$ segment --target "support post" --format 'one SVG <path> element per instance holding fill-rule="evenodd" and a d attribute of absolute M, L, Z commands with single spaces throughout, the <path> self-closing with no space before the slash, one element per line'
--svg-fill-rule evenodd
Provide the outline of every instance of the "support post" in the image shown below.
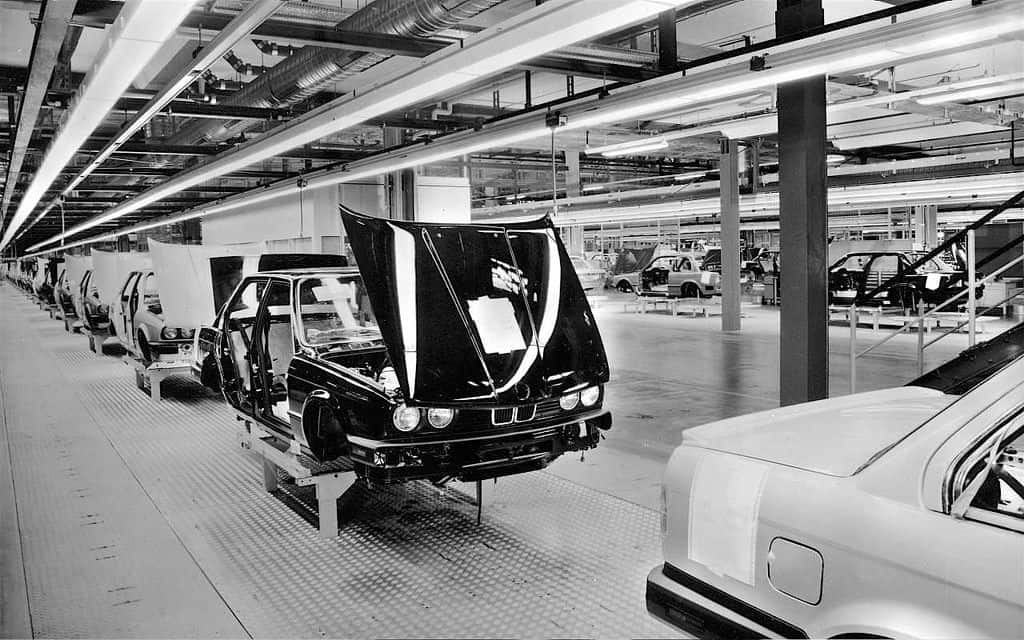
<path fill-rule="evenodd" d="M 926 309 L 923 300 L 919 302 L 918 310 L 917 345 L 917 354 L 918 376 L 923 375 L 924 371 L 924 353 L 925 345 L 924 341 L 925 329 L 925 315 Z"/>
<path fill-rule="evenodd" d="M 825 77 L 818 76 L 778 85 L 778 107 L 780 174 L 780 214 L 782 279 L 780 354 L 780 403 L 786 405 L 825 398 L 828 394 L 827 219 Z M 825 24 L 821 0 L 778 0 L 776 18 L 776 35 L 780 37 L 795 34 Z"/>
<path fill-rule="evenodd" d="M 740 263 L 739 194 L 738 145 L 736 141 L 722 138 L 719 168 L 720 178 L 721 226 L 722 331 L 739 331 L 741 327 L 740 306 Z"/>
<path fill-rule="evenodd" d="M 658 17 L 658 36 L 659 70 L 663 73 L 668 73 L 674 71 L 678 68 L 678 51 L 676 17 L 676 10 L 673 9 L 660 13 Z"/>
<path fill-rule="evenodd" d="M 969 287 L 967 304 L 968 312 L 968 320 L 969 346 L 974 346 L 976 341 L 975 331 L 976 327 L 976 245 L 975 230 L 969 229 L 967 236 L 967 259 L 968 283 Z"/>
<path fill-rule="evenodd" d="M 849 334 L 849 350 L 850 394 L 856 393 L 856 369 L 857 347 L 857 335 L 858 313 L 857 309 L 855 305 L 851 305 L 848 310 Z"/>

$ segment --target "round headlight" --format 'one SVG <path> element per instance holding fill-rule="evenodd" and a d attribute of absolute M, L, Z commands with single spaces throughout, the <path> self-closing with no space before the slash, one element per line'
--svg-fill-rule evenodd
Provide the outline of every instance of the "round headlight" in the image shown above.
<path fill-rule="evenodd" d="M 396 429 L 403 432 L 411 432 L 418 426 L 420 419 L 420 410 L 417 408 L 409 407 L 403 404 L 395 408 L 393 415 L 393 423 Z"/>
<path fill-rule="evenodd" d="M 453 409 L 445 408 L 432 408 L 427 411 L 427 419 L 429 424 L 436 429 L 442 429 L 448 426 L 453 420 L 455 413 Z"/>
<path fill-rule="evenodd" d="M 183 328 L 179 330 L 179 335 L 184 338 L 189 339 L 193 339 L 195 332 L 195 328 Z"/>
<path fill-rule="evenodd" d="M 168 327 L 161 328 L 161 337 L 168 340 L 176 338 L 177 333 L 176 329 Z"/>
<path fill-rule="evenodd" d="M 583 390 L 580 394 L 580 401 L 585 406 L 592 406 L 596 404 L 600 398 L 600 387 L 594 386 Z"/>
<path fill-rule="evenodd" d="M 580 397 L 578 393 L 573 393 L 561 397 L 559 401 L 560 407 L 564 410 L 572 410 L 578 405 Z"/>

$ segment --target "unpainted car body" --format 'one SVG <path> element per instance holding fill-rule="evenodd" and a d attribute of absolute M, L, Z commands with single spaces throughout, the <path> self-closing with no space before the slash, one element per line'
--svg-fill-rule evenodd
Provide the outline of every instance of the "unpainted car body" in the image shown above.
<path fill-rule="evenodd" d="M 85 271 L 81 281 L 73 292 L 73 297 L 72 301 L 75 309 L 75 314 L 82 323 L 85 329 L 93 333 L 108 331 L 110 323 L 109 307 L 101 302 L 97 288 L 93 283 L 93 271 L 90 269 Z"/>
<path fill-rule="evenodd" d="M 910 266 L 925 256 L 926 252 L 908 251 L 851 252 L 838 260 L 829 268 L 829 303 L 839 305 L 850 304 L 861 297 L 859 304 L 890 304 L 910 309 L 916 308 L 921 301 L 930 306 L 940 304 L 967 288 L 967 273 L 937 257 L 911 271 Z M 863 297 L 895 276 L 908 273 L 904 280 L 893 287 L 879 293 L 869 300 Z M 980 299 L 985 287 L 977 286 L 975 296 Z M 961 302 L 966 303 L 966 296 L 961 296 Z M 949 311 L 956 311 L 951 305 Z"/>
<path fill-rule="evenodd" d="M 648 576 L 647 607 L 652 614 L 689 632 L 722 637 L 766 637 L 1009 638 L 1024 634 L 1024 331 L 1024 324 L 907 386 L 803 404 L 722 421 L 686 431 L 666 470 L 663 493 L 663 563 Z"/>
<path fill-rule="evenodd" d="M 121 287 L 111 317 L 112 330 L 126 350 L 146 363 L 157 362 L 179 362 L 190 358 L 195 329 L 187 327 L 168 327 L 163 319 L 155 273 L 151 270 L 131 271 Z"/>
<path fill-rule="evenodd" d="M 615 288 L 621 291 L 635 291 L 638 295 L 653 296 L 694 298 L 701 297 L 710 297 L 721 292 L 721 280 L 719 275 L 703 269 L 701 261 L 694 254 L 678 253 L 670 253 L 655 257 L 636 271 L 616 275 L 612 278 Z"/>
<path fill-rule="evenodd" d="M 320 461 L 349 460 L 359 476 L 371 482 L 476 480 L 541 469 L 564 452 L 593 448 L 612 419 L 601 403 L 609 371 L 600 336 L 568 256 L 549 220 L 511 225 L 449 225 L 381 220 L 344 211 L 343 220 L 360 268 L 271 271 L 245 277 L 211 326 L 201 330 L 200 343 L 213 346 L 225 398 L 239 412 L 255 419 L 281 440 Z"/>
<path fill-rule="evenodd" d="M 606 277 L 606 271 L 590 262 L 581 256 L 569 256 L 581 285 L 585 291 L 604 288 Z"/>

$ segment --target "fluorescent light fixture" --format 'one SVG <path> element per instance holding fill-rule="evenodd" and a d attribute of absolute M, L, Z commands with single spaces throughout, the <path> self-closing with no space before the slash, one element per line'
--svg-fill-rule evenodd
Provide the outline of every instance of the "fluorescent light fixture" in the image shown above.
<path fill-rule="evenodd" d="M 674 177 L 674 181 L 687 181 L 702 178 L 706 176 L 707 172 L 705 171 L 698 171 L 689 173 L 679 174 Z"/>
<path fill-rule="evenodd" d="M 663 139 L 659 139 L 642 144 L 620 149 L 607 151 L 601 154 L 606 157 L 617 157 L 641 153 L 649 151 L 664 149 L 668 147 L 668 143 Z"/>
<path fill-rule="evenodd" d="M 1017 93 L 1024 90 L 1024 81 L 1013 82 L 956 91 L 923 97 L 915 99 L 919 104 L 928 105 L 988 98 L 992 98 L 1002 95 Z"/>
<path fill-rule="evenodd" d="M 589 40 L 601 34 L 642 20 L 672 8 L 694 3 L 699 0 L 549 0 L 413 63 L 401 59 L 384 62 L 394 72 L 384 80 L 337 99 L 297 118 L 267 135 L 218 155 L 201 166 L 185 171 L 144 193 L 33 247 L 50 244 L 129 214 L 173 194 L 361 123 L 379 115 L 425 101 L 574 42 Z"/>
<path fill-rule="evenodd" d="M 197 57 L 181 68 L 177 74 L 168 80 L 167 84 L 138 111 L 133 118 L 123 125 L 116 136 L 107 143 L 69 182 L 63 189 L 61 196 L 69 194 L 122 145 L 130 141 L 131 137 L 227 52 L 285 4 L 287 0 L 260 0 L 252 4 L 239 14 L 211 41 L 202 47 Z M 48 204 L 29 225 L 24 228 L 19 236 L 24 234 L 59 203 L 59 197 Z"/>
<path fill-rule="evenodd" d="M 830 153 L 826 155 L 826 164 L 838 164 L 844 162 L 848 157 L 842 154 Z"/>
<path fill-rule="evenodd" d="M 24 194 L 15 213 L 0 240 L 0 252 L 9 244 L 64 167 L 105 117 L 142 69 L 151 61 L 167 40 L 175 34 L 178 26 L 191 10 L 197 0 L 127 0 L 107 32 L 106 37 L 98 52 L 96 61 L 87 72 L 68 110 L 64 121 Z"/>

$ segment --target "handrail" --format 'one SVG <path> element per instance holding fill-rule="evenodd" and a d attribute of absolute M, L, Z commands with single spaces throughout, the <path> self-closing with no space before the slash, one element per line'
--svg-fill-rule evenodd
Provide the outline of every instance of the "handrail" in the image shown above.
<path fill-rule="evenodd" d="M 1022 190 L 974 222 L 952 236 L 948 238 L 911 265 L 904 271 L 895 275 L 866 294 L 858 295 L 854 300 L 854 304 L 869 300 L 879 293 L 890 288 L 899 282 L 914 274 L 917 268 L 939 255 L 952 246 L 956 244 L 970 232 L 979 228 L 1007 210 L 1024 200 L 1024 190 Z"/>
<path fill-rule="evenodd" d="M 906 321 L 903 326 L 892 332 L 882 340 L 870 346 L 863 351 L 858 353 L 857 357 L 863 356 L 914 325 L 931 316 L 951 303 L 968 294 L 970 289 L 963 290 L 912 320 Z M 983 285 L 996 278 L 1011 267 L 1024 260 L 1024 256 L 1021 256 L 975 283 L 975 286 Z M 945 333 L 934 340 L 924 345 L 925 347 L 950 334 Z M 968 323 L 964 322 L 957 326 L 953 332 Z M 994 306 L 999 306 L 1007 301 L 1004 300 Z M 1024 236 L 1022 236 L 1015 241 L 1019 243 Z M 1009 299 L 1021 294 L 1014 294 Z"/>
<path fill-rule="evenodd" d="M 1024 255 L 1023 255 L 1008 263 L 994 273 L 980 281 L 978 284 L 984 284 L 990 277 L 994 278 L 1018 263 L 1024 262 Z M 1000 306 L 1011 300 L 1024 294 L 1024 290 L 1013 293 L 996 303 L 985 308 L 984 312 Z M 955 332 L 968 323 L 968 321 L 964 321 L 959 324 L 950 332 L 941 334 L 934 339 L 924 344 L 923 347 L 929 346 Z"/>

